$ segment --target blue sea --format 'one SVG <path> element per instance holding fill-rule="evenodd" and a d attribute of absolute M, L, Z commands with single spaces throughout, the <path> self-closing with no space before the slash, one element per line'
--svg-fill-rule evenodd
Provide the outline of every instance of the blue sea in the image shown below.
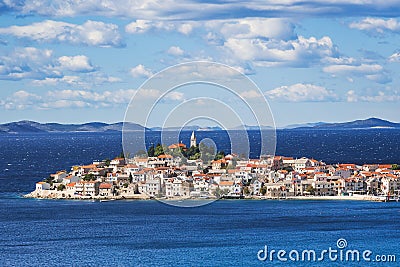
<path fill-rule="evenodd" d="M 121 135 L 116 133 L 55 133 L 51 134 L 34 134 L 0 135 L 0 266 L 314 266 L 399 266 L 400 256 L 400 202 L 380 203 L 349 201 L 276 201 L 230 200 L 218 201 L 197 208 L 182 208 L 170 206 L 156 201 L 119 201 L 103 202 L 25 199 L 20 196 L 34 189 L 34 184 L 56 170 L 69 168 L 73 165 L 90 163 L 94 159 L 111 158 L 121 152 Z M 304 156 L 313 157 L 331 163 L 343 162 L 368 163 L 400 163 L 400 130 L 374 130 L 344 131 L 277 131 L 277 154 L 296 157 Z M 330 261 L 327 255 L 322 262 L 299 261 L 279 261 L 276 255 L 270 260 L 261 261 L 256 257 L 260 250 L 265 250 L 265 245 L 270 250 L 300 251 L 315 250 L 318 258 L 321 251 L 331 248 L 344 252 L 348 250 L 371 251 L 371 257 L 395 255 L 397 262 L 355 262 L 342 260 Z M 218 132 L 198 132 L 198 138 L 212 137 L 222 150 L 229 148 L 224 135 Z M 344 239 L 347 246 L 339 249 L 336 242 Z M 159 137 L 154 134 L 152 142 L 156 143 Z"/>

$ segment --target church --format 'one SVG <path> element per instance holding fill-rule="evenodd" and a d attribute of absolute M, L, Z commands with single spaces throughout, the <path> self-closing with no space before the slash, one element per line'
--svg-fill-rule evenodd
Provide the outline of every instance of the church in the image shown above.
<path fill-rule="evenodd" d="M 190 142 L 190 147 L 196 147 L 197 145 L 197 141 L 194 131 L 193 131 L 191 135 Z"/>

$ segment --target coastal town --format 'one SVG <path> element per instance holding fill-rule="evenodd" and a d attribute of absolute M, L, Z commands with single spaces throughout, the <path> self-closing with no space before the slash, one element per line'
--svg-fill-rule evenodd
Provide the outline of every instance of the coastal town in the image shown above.
<path fill-rule="evenodd" d="M 191 199 L 216 199 L 220 198 L 237 199 L 245 198 L 260 199 L 288 199 L 318 197 L 383 201 L 398 200 L 400 188 L 400 167 L 396 164 L 371 164 L 357 165 L 352 163 L 332 164 L 327 164 L 319 160 L 304 157 L 298 158 L 272 155 L 263 155 L 257 159 L 246 159 L 234 154 L 225 155 L 219 152 L 210 162 L 198 157 L 183 158 L 179 152 L 199 151 L 194 131 L 191 136 L 189 149 L 184 143 L 172 144 L 163 149 L 158 147 L 149 149 L 149 153 L 130 158 L 122 156 L 109 160 L 95 161 L 88 165 L 74 166 L 68 171 L 64 170 L 51 174 L 48 178 L 36 183 L 35 190 L 24 196 L 34 198 L 71 199 L 87 199 L 105 201 L 120 199 L 168 199 L 172 200 Z"/>

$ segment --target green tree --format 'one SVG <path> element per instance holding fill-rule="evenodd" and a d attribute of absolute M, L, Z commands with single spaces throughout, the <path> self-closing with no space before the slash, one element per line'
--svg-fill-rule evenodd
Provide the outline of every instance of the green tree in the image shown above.
<path fill-rule="evenodd" d="M 106 160 L 104 161 L 106 166 L 108 167 L 110 164 L 111 160 L 107 158 L 108 159 L 104 159 Z"/>
<path fill-rule="evenodd" d="M 117 158 L 124 158 L 125 160 L 125 155 L 123 151 L 121 151 L 119 155 L 118 154 Z"/>
<path fill-rule="evenodd" d="M 58 185 L 57 189 L 58 191 L 62 191 L 66 188 L 64 184 L 59 184 L 61 185 Z"/>
<path fill-rule="evenodd" d="M 95 175 L 91 173 L 92 174 L 86 174 L 83 178 L 84 182 L 85 181 L 95 180 L 96 179 Z"/>
<path fill-rule="evenodd" d="M 220 151 L 216 154 L 215 159 L 216 160 L 223 159 L 225 156 L 225 152 L 224 151 Z"/>
<path fill-rule="evenodd" d="M 153 143 L 149 148 L 147 152 L 148 156 L 150 157 L 154 157 L 155 155 L 155 149 Z"/>
<path fill-rule="evenodd" d="M 245 195 L 249 195 L 250 194 L 250 190 L 249 190 L 248 186 L 246 186 L 243 188 L 243 192 Z"/>
<path fill-rule="evenodd" d="M 294 169 L 290 166 L 286 166 L 288 167 L 284 167 L 283 170 L 285 170 L 289 172 L 292 172 L 293 170 Z"/>
<path fill-rule="evenodd" d="M 136 185 L 135 187 L 134 194 L 140 194 L 138 186 Z"/>
<path fill-rule="evenodd" d="M 261 187 L 263 188 L 260 188 L 260 193 L 261 195 L 265 195 L 267 191 L 265 187 Z"/>
<path fill-rule="evenodd" d="M 231 163 L 234 169 L 235 168 L 236 168 L 237 163 L 237 159 L 236 158 L 232 158 Z"/>
<path fill-rule="evenodd" d="M 142 157 L 147 155 L 146 151 L 144 150 L 139 150 L 135 153 L 135 157 L 136 156 Z"/>
<path fill-rule="evenodd" d="M 131 173 L 129 175 L 129 183 L 132 183 L 133 179 L 133 177 Z"/>
<path fill-rule="evenodd" d="M 155 148 L 154 155 L 154 156 L 158 156 L 164 154 L 164 150 L 162 145 L 159 143 L 158 143 Z"/>
<path fill-rule="evenodd" d="M 46 182 L 50 184 L 50 186 L 52 186 L 54 182 L 53 179 L 53 177 L 49 176 L 48 178 L 44 179 L 44 182 Z"/>
<path fill-rule="evenodd" d="M 392 166 L 392 170 L 400 170 L 400 166 L 397 164 L 393 164 Z"/>
<path fill-rule="evenodd" d="M 315 193 L 315 188 L 311 185 L 309 185 L 306 189 L 306 191 L 310 193 L 312 195 L 316 194 Z"/>

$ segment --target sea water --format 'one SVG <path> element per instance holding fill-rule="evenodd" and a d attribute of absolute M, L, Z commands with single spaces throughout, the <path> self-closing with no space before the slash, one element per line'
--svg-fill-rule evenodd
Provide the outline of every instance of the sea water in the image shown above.
<path fill-rule="evenodd" d="M 195 208 L 182 208 L 170 206 L 154 201 L 118 201 L 102 202 L 23 199 L 22 194 L 32 191 L 36 182 L 61 169 L 67 169 L 72 165 L 89 163 L 94 159 L 111 158 L 121 152 L 121 135 L 114 133 L 85 133 L 63 134 L 47 134 L 0 135 L 0 266 L 204 266 L 399 266 L 400 256 L 400 206 L 399 202 L 381 203 L 350 201 L 288 201 L 226 200 Z M 304 132 L 278 131 L 278 154 L 299 157 L 303 155 L 331 162 L 399 163 L 399 131 L 376 131 L 326 131 Z M 257 254 L 262 255 L 265 246 L 270 250 L 300 251 L 313 250 L 320 256 L 321 251 L 330 249 L 344 252 L 348 250 L 371 251 L 373 255 L 395 255 L 397 262 L 380 263 L 376 262 L 329 260 L 327 256 L 321 261 L 280 261 L 275 253 L 271 260 L 259 261 Z M 338 249 L 338 240 L 346 240 L 346 248 Z M 221 147 L 228 146 L 220 137 Z M 216 138 L 220 135 L 214 131 Z"/>

